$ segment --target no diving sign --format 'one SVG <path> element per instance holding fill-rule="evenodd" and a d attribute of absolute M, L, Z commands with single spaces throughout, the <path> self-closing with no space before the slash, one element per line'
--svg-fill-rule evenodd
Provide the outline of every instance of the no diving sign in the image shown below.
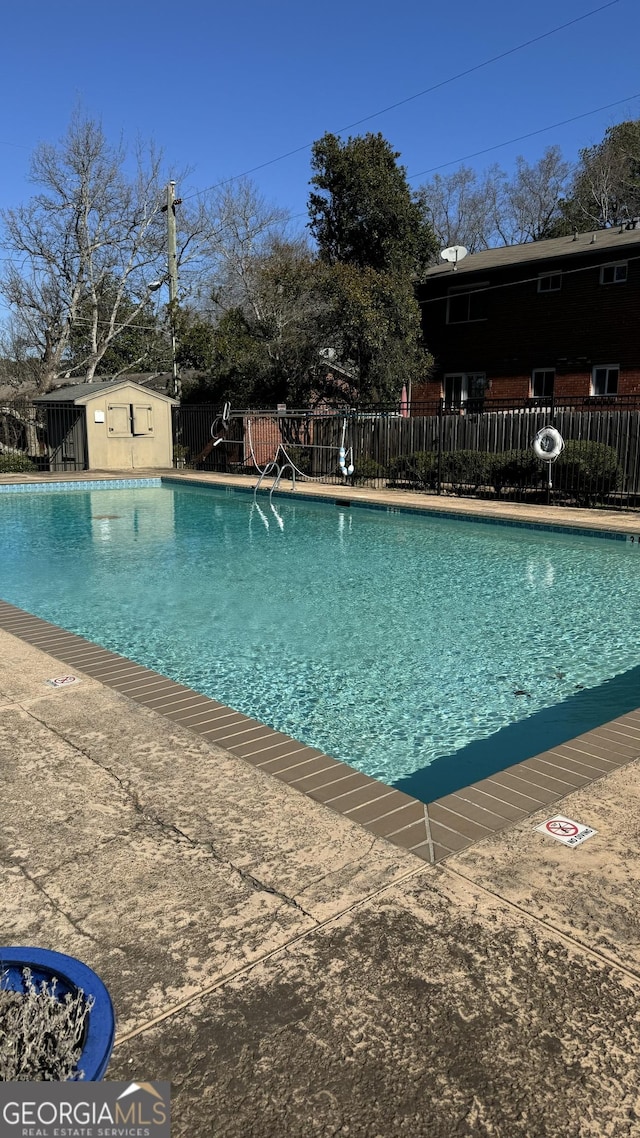
<path fill-rule="evenodd" d="M 567 846 L 575 847 L 597 833 L 595 829 L 560 815 L 558 815 L 537 826 L 536 830 L 553 837 Z"/>
<path fill-rule="evenodd" d="M 73 675 L 66 675 L 63 676 L 51 678 L 46 681 L 48 684 L 56 688 L 66 687 L 80 682 L 79 678 Z"/>

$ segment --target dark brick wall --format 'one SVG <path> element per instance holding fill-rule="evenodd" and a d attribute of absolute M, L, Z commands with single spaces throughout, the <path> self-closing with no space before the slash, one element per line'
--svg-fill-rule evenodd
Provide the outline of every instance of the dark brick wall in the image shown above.
<path fill-rule="evenodd" d="M 414 387 L 413 398 L 434 399 L 441 395 L 443 374 L 453 372 L 485 372 L 490 385 L 486 398 L 528 398 L 531 371 L 540 368 L 556 368 L 555 395 L 562 398 L 589 395 L 592 367 L 603 363 L 620 365 L 619 394 L 640 394 L 640 273 L 639 248 L 586 252 L 555 262 L 543 262 L 481 272 L 477 277 L 449 274 L 428 280 L 419 290 L 426 344 L 436 360 L 433 375 L 424 385 Z M 477 312 L 483 318 L 466 323 L 446 324 L 447 294 L 450 285 L 473 284 L 475 278 L 489 285 L 478 299 Z M 600 285 L 600 265 L 618 261 L 628 261 L 628 277 L 625 283 Z M 538 293 L 537 285 L 539 273 L 562 269 L 562 284 L 559 291 Z"/>

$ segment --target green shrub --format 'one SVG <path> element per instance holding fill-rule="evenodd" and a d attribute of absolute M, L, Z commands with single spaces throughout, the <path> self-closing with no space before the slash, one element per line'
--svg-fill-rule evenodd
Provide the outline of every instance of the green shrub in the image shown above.
<path fill-rule="evenodd" d="M 464 450 L 459 452 L 443 453 L 440 462 L 440 474 L 442 484 L 451 486 L 455 491 L 492 485 L 492 465 L 494 456 L 483 452 Z M 425 490 L 434 490 L 437 485 L 439 465 L 437 453 L 421 451 L 406 455 L 398 456 L 391 462 L 389 479 L 391 483 L 398 484 L 404 483 Z"/>
<path fill-rule="evenodd" d="M 0 453 L 0 473 L 23 473 L 32 472 L 37 469 L 34 463 L 26 455 L 19 453 Z"/>
<path fill-rule="evenodd" d="M 394 483 L 405 483 L 425 489 L 431 489 L 435 487 L 437 478 L 437 453 L 420 451 L 411 454 L 398 456 L 390 462 L 389 473 L 389 482 Z"/>
<path fill-rule="evenodd" d="M 479 452 L 467 450 L 462 450 L 456 452 L 443 454 L 441 462 L 441 482 L 458 492 L 470 488 L 476 489 L 481 486 L 492 486 L 492 468 L 494 456 L 485 452 Z"/>
<path fill-rule="evenodd" d="M 441 484 L 457 493 L 477 490 L 482 487 L 493 487 L 498 494 L 504 489 L 529 487 L 533 490 L 547 484 L 547 465 L 535 457 L 532 447 L 524 449 L 493 453 L 464 450 L 442 454 L 440 460 Z M 605 497 L 619 486 L 623 478 L 616 449 L 598 442 L 569 440 L 552 470 L 553 489 L 564 491 L 586 504 Z M 391 484 L 403 484 L 425 490 L 436 489 L 438 476 L 438 453 L 421 451 L 395 457 L 389 465 L 389 480 Z"/>
<path fill-rule="evenodd" d="M 622 479 L 622 471 L 618 459 L 618 454 L 615 448 L 602 443 L 586 440 L 570 440 L 565 443 L 564 449 L 554 465 L 552 475 L 554 488 L 564 490 L 575 495 L 578 500 L 587 503 L 597 499 L 602 499 L 618 487 Z"/>
<path fill-rule="evenodd" d="M 355 484 L 378 479 L 384 478 L 384 471 L 382 465 L 370 456 L 361 456 L 354 459 L 354 472 L 352 476 L 352 483 Z"/>
<path fill-rule="evenodd" d="M 520 488 L 526 486 L 536 487 L 544 474 L 544 467 L 536 458 L 532 450 L 518 450 L 514 449 L 492 455 L 492 480 L 495 490 L 499 493 L 505 487 L 513 487 Z"/>

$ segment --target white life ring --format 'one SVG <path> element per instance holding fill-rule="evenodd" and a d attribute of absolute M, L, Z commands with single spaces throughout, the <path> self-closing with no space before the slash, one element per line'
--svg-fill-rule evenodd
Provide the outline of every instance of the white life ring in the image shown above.
<path fill-rule="evenodd" d="M 558 431 L 552 427 L 544 427 L 538 432 L 533 441 L 533 450 L 537 458 L 543 461 L 551 462 L 557 459 L 564 448 L 564 440 Z"/>

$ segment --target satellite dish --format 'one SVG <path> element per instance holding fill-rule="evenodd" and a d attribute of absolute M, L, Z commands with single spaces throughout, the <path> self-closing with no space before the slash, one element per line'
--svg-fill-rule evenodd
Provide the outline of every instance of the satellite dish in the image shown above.
<path fill-rule="evenodd" d="M 468 251 L 466 247 L 462 245 L 454 245 L 441 251 L 441 259 L 453 263 L 455 269 L 457 262 L 462 260 L 467 255 Z"/>
<path fill-rule="evenodd" d="M 335 348 L 331 347 L 319 349 L 319 356 L 330 361 L 335 360 L 337 356 L 337 352 Z"/>

